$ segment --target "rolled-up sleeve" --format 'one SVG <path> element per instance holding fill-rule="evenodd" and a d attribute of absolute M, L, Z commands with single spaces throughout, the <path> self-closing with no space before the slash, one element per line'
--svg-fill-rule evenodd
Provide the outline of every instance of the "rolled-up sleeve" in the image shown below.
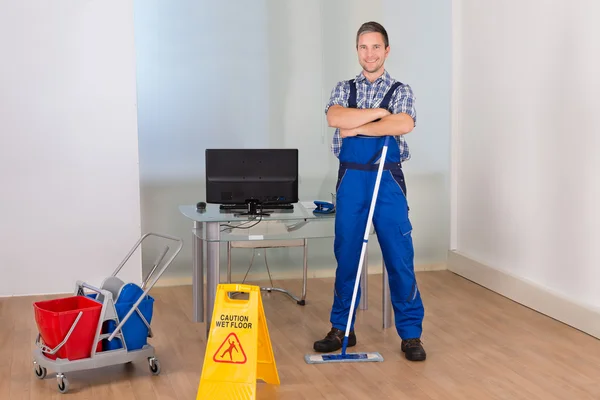
<path fill-rule="evenodd" d="M 336 105 L 340 105 L 344 107 L 348 107 L 349 89 L 347 81 L 339 81 L 336 85 L 332 91 L 330 97 L 330 99 L 325 108 L 325 115 L 331 106 Z"/>
<path fill-rule="evenodd" d="M 412 117 L 414 121 L 416 127 L 417 117 L 415 105 L 415 97 L 411 87 L 409 85 L 403 84 L 398 87 L 394 96 L 390 109 L 393 114 L 405 113 Z"/>

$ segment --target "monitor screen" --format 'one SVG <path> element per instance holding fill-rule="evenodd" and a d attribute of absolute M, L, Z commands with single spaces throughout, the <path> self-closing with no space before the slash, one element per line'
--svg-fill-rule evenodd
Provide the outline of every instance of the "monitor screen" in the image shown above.
<path fill-rule="evenodd" d="M 206 178 L 206 191 L 207 203 L 220 204 L 246 204 L 250 202 L 261 204 L 285 204 L 298 202 L 298 149 L 207 149 L 205 154 Z"/>

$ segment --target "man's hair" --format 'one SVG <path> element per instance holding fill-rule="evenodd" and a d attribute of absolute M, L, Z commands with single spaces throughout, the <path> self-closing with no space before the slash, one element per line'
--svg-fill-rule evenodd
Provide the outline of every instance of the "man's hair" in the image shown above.
<path fill-rule="evenodd" d="M 380 24 L 374 21 L 370 21 L 363 24 L 361 26 L 358 30 L 356 37 L 356 46 L 358 47 L 359 36 L 365 33 L 376 32 L 382 34 L 384 42 L 386 49 L 389 45 L 388 34 L 384 27 Z"/>

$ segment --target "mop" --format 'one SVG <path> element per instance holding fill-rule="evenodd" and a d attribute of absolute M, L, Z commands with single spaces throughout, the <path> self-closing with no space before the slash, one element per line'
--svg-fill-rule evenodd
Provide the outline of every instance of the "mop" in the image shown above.
<path fill-rule="evenodd" d="M 364 235 L 358 270 L 356 276 L 351 305 L 344 337 L 343 341 L 341 354 L 321 354 L 305 355 L 305 363 L 312 364 L 342 362 L 382 362 L 383 358 L 378 352 L 356 353 L 346 353 L 347 348 L 352 317 L 354 313 L 355 304 L 361 275 L 364 257 L 366 251 L 370 231 L 381 178 L 386 158 L 388 146 L 389 136 L 386 136 L 380 160 L 373 194 Z"/>

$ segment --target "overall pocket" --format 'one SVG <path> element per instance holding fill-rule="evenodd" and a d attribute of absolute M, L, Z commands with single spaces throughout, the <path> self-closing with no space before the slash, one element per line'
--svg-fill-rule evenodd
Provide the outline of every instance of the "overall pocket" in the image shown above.
<path fill-rule="evenodd" d="M 414 250 L 412 237 L 411 232 L 412 234 L 413 226 L 408 218 L 399 224 L 398 230 L 399 229 L 400 238 L 398 241 L 398 245 L 402 247 L 402 263 L 404 268 L 406 268 L 406 278 L 410 278 L 412 282 L 409 292 L 406 293 L 405 302 L 411 302 L 415 300 L 418 290 L 416 279 L 414 273 Z"/>
<path fill-rule="evenodd" d="M 338 173 L 338 178 L 336 184 L 336 194 L 339 190 L 341 185 L 344 178 L 345 177 L 348 170 L 347 168 L 339 168 Z"/>
<path fill-rule="evenodd" d="M 390 172 L 390 173 L 395 182 L 397 183 L 402 192 L 405 197 L 407 196 L 407 192 L 406 185 L 402 168 L 395 168 L 388 171 Z"/>
<path fill-rule="evenodd" d="M 389 171 L 391 176 L 394 181 L 398 186 L 398 187 L 402 193 L 406 202 L 406 207 L 407 211 L 411 211 L 408 203 L 406 183 L 404 177 L 403 171 L 402 168 L 395 168 L 390 170 Z"/>

